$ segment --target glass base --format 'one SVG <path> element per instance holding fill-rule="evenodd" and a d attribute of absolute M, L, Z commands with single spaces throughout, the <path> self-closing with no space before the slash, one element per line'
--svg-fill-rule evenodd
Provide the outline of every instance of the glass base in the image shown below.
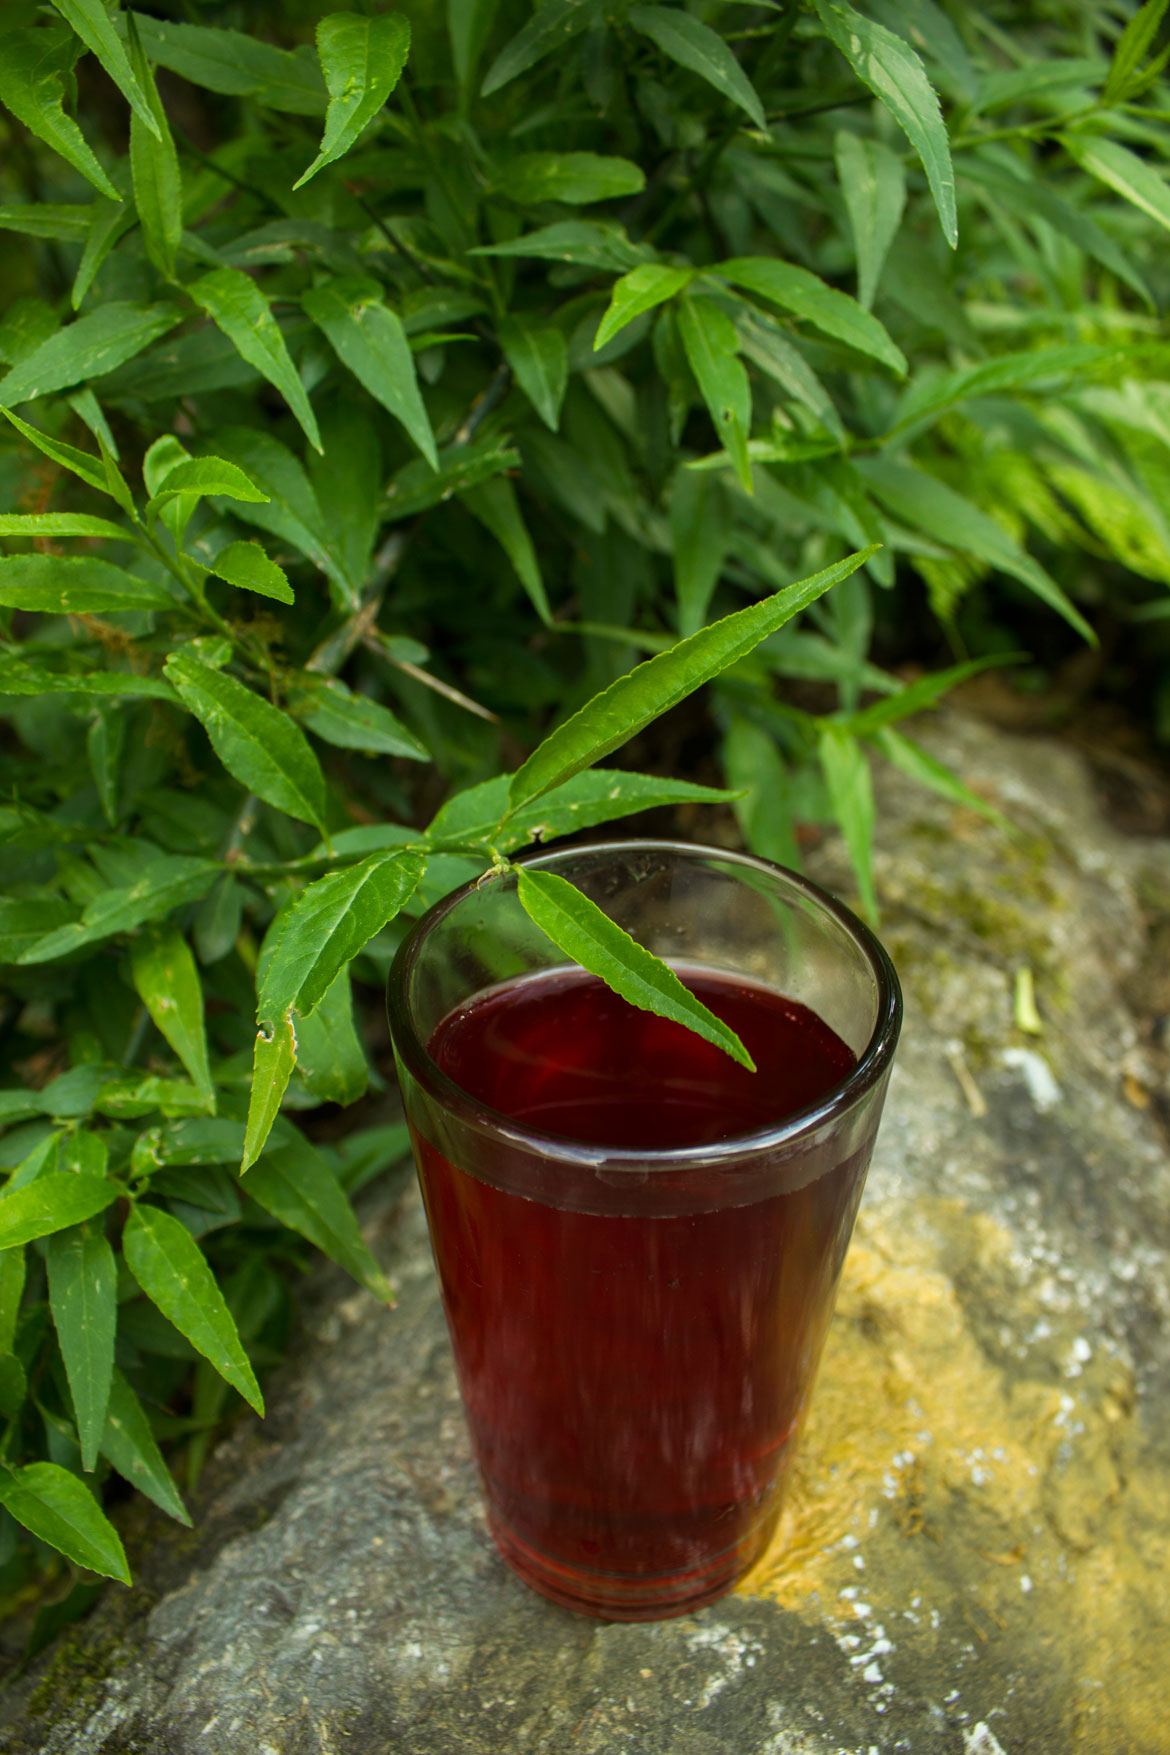
<path fill-rule="evenodd" d="M 527 1546 L 503 1521 L 489 1503 L 487 1513 L 490 1531 L 503 1560 L 536 1592 L 563 1607 L 596 1618 L 616 1622 L 637 1622 L 672 1618 L 696 1611 L 726 1594 L 746 1575 L 767 1548 L 779 1517 L 777 1509 L 729 1549 L 686 1571 L 648 1575 L 627 1575 L 564 1564 Z"/>

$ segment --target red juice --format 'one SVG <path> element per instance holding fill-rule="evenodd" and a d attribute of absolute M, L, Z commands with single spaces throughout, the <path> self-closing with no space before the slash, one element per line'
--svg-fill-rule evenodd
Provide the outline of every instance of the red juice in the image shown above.
<path fill-rule="evenodd" d="M 496 1541 L 521 1576 L 553 1599 L 618 1619 L 684 1611 L 720 1594 L 761 1552 L 775 1524 L 786 1467 L 811 1388 L 868 1159 L 868 1145 L 823 1164 L 801 1185 L 738 1205 L 702 1198 L 691 1211 L 639 1212 L 637 1189 L 619 1212 L 611 1194 L 592 1211 L 509 1190 L 509 1142 L 494 1138 L 472 1174 L 455 1167 L 416 1131 L 416 1155 L 459 1377 Z M 437 1066 L 476 1102 L 534 1132 L 633 1154 L 710 1145 L 766 1129 L 817 1103 L 854 1070 L 855 1055 L 814 1012 L 770 990 L 726 976 L 686 968 L 686 984 L 739 1034 L 757 1063 L 753 1075 L 686 1029 L 628 1005 L 583 971 L 554 971 L 504 982 L 450 1013 L 434 1031 L 428 1049 Z M 706 1176 L 718 1188 L 718 1162 Z"/>

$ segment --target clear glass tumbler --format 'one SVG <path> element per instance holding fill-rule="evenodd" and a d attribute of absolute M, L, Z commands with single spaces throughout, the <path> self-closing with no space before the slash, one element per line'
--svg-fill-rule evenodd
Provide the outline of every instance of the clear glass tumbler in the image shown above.
<path fill-rule="evenodd" d="M 455 1360 L 493 1535 L 503 1556 L 532 1587 L 565 1606 L 612 1620 L 642 1620 L 688 1612 L 727 1591 L 761 1555 L 775 1527 L 786 1474 L 811 1391 L 876 1132 L 902 1016 L 898 979 L 880 943 L 844 906 L 802 878 L 751 856 L 672 842 L 619 842 L 550 852 L 527 863 L 569 879 L 738 1030 L 758 1063 L 754 1075 L 682 1027 L 630 1007 L 566 960 L 520 908 L 514 876 L 492 876 L 453 893 L 422 919 L 399 950 L 389 979 L 389 1018 Z"/>

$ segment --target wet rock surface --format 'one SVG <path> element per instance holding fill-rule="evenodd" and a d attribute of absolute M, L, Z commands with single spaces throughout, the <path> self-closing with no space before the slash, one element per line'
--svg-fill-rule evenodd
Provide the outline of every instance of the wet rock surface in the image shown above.
<path fill-rule="evenodd" d="M 370 1233 L 398 1280 L 400 1307 L 391 1313 L 326 1273 L 310 1298 L 305 1347 L 269 1388 L 269 1421 L 240 1423 L 217 1448 L 193 1539 L 158 1521 L 135 1530 L 137 1589 L 108 1592 L 92 1615 L 0 1698 L 0 1750 L 58 1755 L 326 1755 L 345 1749 L 439 1755 L 484 1749 L 650 1755 L 1054 1755 L 1151 1755 L 1170 1746 L 1162 1682 L 1170 1654 L 1170 1602 L 1162 1567 L 1170 1521 L 1170 1046 L 1156 964 L 1170 923 L 1170 844 L 1114 834 L 1101 816 L 1083 760 L 1049 742 L 1013 738 L 957 716 L 940 718 L 920 736 L 1014 824 L 1010 834 L 888 772 L 880 777 L 877 869 L 887 941 L 907 989 L 907 1027 L 801 1459 L 776 1544 L 741 1592 L 696 1615 L 648 1626 L 605 1626 L 556 1609 L 528 1592 L 496 1559 L 482 1518 L 417 1196 L 390 1188 Z M 813 874 L 848 897 L 852 886 L 838 847 L 819 852 Z"/>

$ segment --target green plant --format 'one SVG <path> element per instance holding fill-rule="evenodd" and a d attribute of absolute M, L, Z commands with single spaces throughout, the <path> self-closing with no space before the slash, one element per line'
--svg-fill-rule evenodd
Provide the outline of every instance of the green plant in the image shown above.
<path fill-rule="evenodd" d="M 361 1097 L 372 1076 L 352 994 L 378 990 L 403 924 L 438 895 L 526 844 L 666 802 L 728 800 L 731 792 L 592 766 L 704 680 L 740 825 L 757 851 L 796 863 L 798 822 L 839 820 L 870 913 L 873 751 L 955 800 L 988 810 L 898 726 L 1012 644 L 1013 583 L 1090 639 L 1103 566 L 1127 605 L 1160 614 L 1170 573 L 1166 504 L 1170 407 L 1161 324 L 1170 197 L 1155 160 L 1167 148 L 1162 1 L 943 9 L 929 0 L 631 4 L 626 0 L 459 0 L 352 14 L 238 3 L 177 22 L 93 0 L 6 12 L 0 95 L 12 117 L 1 224 L 22 241 L 0 265 L 4 496 L 0 676 L 11 731 L 2 762 L 0 956 L 6 961 L 0 1270 L 0 1583 L 14 1588 L 36 1563 L 21 1527 L 82 1566 L 125 1577 L 120 1544 L 81 1477 L 110 1466 L 185 1517 L 157 1440 L 185 1440 L 191 1471 L 235 1396 L 260 1404 L 255 1370 L 278 1355 L 289 1326 L 289 1278 L 315 1244 L 385 1296 L 348 1198 L 403 1142 L 384 1126 L 315 1144 L 293 1115 Z M 957 642 L 973 605 L 989 649 L 906 685 L 871 659 L 872 627 L 908 599 L 913 574 Z M 616 954 L 585 906 L 529 880 L 532 914 L 582 961 Z M 660 655 L 624 679 L 635 651 Z"/>

